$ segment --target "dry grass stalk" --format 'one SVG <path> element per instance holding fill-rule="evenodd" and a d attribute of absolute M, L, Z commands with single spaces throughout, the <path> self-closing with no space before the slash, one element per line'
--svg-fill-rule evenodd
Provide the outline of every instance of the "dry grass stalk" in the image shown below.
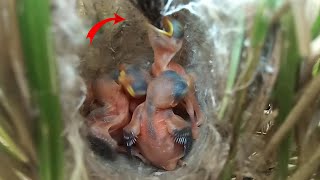
<path fill-rule="evenodd" d="M 320 163 L 320 147 L 319 145 L 316 149 L 318 150 L 313 154 L 309 160 L 310 161 L 305 162 L 299 169 L 298 167 L 297 171 L 288 179 L 293 180 L 302 180 L 310 178 L 316 169 L 319 167 Z"/>
<path fill-rule="evenodd" d="M 274 37 L 275 35 L 275 41 L 273 47 L 272 53 L 270 59 L 270 63 L 267 65 L 273 68 L 271 73 L 266 73 L 262 74 L 263 83 L 261 87 L 260 86 L 260 91 L 254 101 L 255 105 L 253 105 L 254 109 L 251 111 L 253 115 L 251 117 L 246 125 L 246 132 L 251 133 L 255 133 L 257 126 L 262 122 L 258 121 L 262 115 L 263 117 L 263 113 L 271 95 L 271 93 L 276 82 L 278 75 L 280 62 L 281 52 L 282 40 L 281 33 L 278 32 L 280 31 L 276 31 Z"/>
<path fill-rule="evenodd" d="M 286 136 L 290 129 L 292 129 L 294 126 L 300 119 L 304 114 L 305 110 L 312 104 L 316 101 L 318 96 L 320 92 L 320 76 L 316 76 L 310 83 L 308 87 L 303 94 L 288 116 L 285 121 L 280 127 L 270 140 L 263 154 L 266 158 L 273 150 L 277 149 L 276 148 L 285 136 Z"/>

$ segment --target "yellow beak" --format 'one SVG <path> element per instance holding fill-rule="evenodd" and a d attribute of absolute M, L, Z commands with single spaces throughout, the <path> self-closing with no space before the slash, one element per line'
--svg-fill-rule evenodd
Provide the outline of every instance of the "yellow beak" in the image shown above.
<path fill-rule="evenodd" d="M 120 71 L 120 75 L 118 79 L 119 81 L 120 82 L 124 85 L 129 94 L 133 97 L 135 97 L 135 92 L 134 90 L 126 78 L 126 74 L 125 71 Z"/>
<path fill-rule="evenodd" d="M 173 35 L 173 31 L 174 31 L 172 22 L 170 21 L 168 17 L 164 17 L 163 21 L 163 25 L 165 30 L 162 30 L 157 28 L 150 24 L 148 24 L 149 27 L 160 33 L 169 36 L 167 37 L 172 37 Z"/>

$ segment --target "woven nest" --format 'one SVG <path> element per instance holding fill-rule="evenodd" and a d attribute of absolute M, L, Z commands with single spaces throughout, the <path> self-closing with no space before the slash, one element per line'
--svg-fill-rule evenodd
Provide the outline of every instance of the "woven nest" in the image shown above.
<path fill-rule="evenodd" d="M 102 0 L 63 1 L 57 0 L 54 5 L 54 29 L 56 36 L 56 46 L 62 82 L 61 86 L 64 112 L 66 123 L 65 135 L 69 145 L 67 153 L 68 162 L 67 167 L 70 171 L 70 179 L 83 179 L 87 177 L 91 179 L 148 179 L 152 178 L 163 179 L 195 179 L 199 176 L 203 179 L 216 179 L 224 164 L 228 155 L 230 138 L 226 127 L 218 128 L 216 114 L 219 106 L 227 75 L 227 70 L 232 42 L 237 34 L 237 22 L 235 10 L 245 3 L 235 4 L 231 2 L 212 1 L 212 4 L 199 4 L 197 16 L 186 10 L 177 11 L 174 16 L 184 23 L 185 37 L 183 47 L 173 59 L 184 66 L 188 71 L 197 75 L 196 87 L 197 95 L 203 111 L 206 117 L 200 131 L 200 137 L 196 140 L 192 150 L 186 160 L 187 166 L 171 171 L 164 171 L 144 164 L 137 159 L 129 159 L 125 156 L 119 156 L 116 161 L 106 160 L 94 154 L 88 145 L 84 123 L 84 118 L 79 114 L 78 110 L 85 97 L 86 90 L 84 84 L 84 80 L 94 78 L 97 74 L 110 72 L 117 65 L 122 62 L 131 63 L 137 63 L 147 67 L 153 60 L 153 52 L 149 44 L 144 24 L 146 20 L 139 12 L 126 1 Z M 127 20 L 114 26 L 110 24 L 105 25 L 102 33 L 96 35 L 92 46 L 88 46 L 90 40 L 83 42 L 86 32 L 94 22 L 112 16 L 116 12 Z M 176 5 L 183 2 L 178 2 L 172 7 L 177 7 Z"/>

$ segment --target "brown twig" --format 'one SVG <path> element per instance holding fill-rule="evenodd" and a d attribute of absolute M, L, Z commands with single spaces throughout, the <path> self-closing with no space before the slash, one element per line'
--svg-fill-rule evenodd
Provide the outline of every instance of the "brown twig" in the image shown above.
<path fill-rule="evenodd" d="M 297 154 L 299 157 L 298 162 L 299 166 L 300 164 L 304 164 L 310 157 L 315 150 L 313 146 L 309 146 L 308 143 L 310 143 L 310 141 L 306 139 L 307 133 L 312 121 L 312 118 L 315 114 L 315 110 L 316 112 L 317 108 L 316 106 L 312 104 L 313 105 L 309 105 L 309 107 L 304 113 L 304 121 L 300 121 L 295 125 L 294 136 L 296 142 L 295 142 L 297 146 Z"/>
<path fill-rule="evenodd" d="M 0 86 L 0 108 L 4 109 L 3 110 L 8 116 L 13 123 L 16 128 L 17 136 L 22 139 L 21 140 L 24 148 L 26 148 L 28 152 L 31 157 L 32 162 L 36 162 L 36 156 L 35 151 L 32 145 L 33 144 L 31 138 L 28 133 L 26 128 L 21 125 L 23 124 L 19 121 L 21 120 L 16 109 L 13 108 L 10 103 L 11 101 L 8 99 L 6 97 Z"/>
<path fill-rule="evenodd" d="M 301 180 L 308 179 L 318 167 L 320 164 L 320 144 L 317 148 L 317 150 L 312 156 L 309 161 L 305 162 L 304 165 L 303 165 L 294 173 L 290 179 L 291 180 Z"/>
<path fill-rule="evenodd" d="M 259 72 L 255 71 L 251 78 L 249 79 L 251 80 L 249 80 L 243 84 L 239 86 L 233 88 L 231 92 L 226 92 L 231 95 L 237 93 L 239 91 L 241 91 L 248 88 L 248 87 L 252 85 L 256 78 L 256 76 L 258 73 Z"/>
<path fill-rule="evenodd" d="M 15 34 L 9 38 L 11 40 L 7 40 L 8 44 L 8 48 L 12 70 L 16 80 L 17 80 L 18 89 L 20 92 L 23 102 L 24 106 L 29 114 L 27 115 L 31 115 L 31 100 L 30 102 L 31 95 L 30 95 L 28 86 L 27 81 L 25 77 L 24 65 L 23 61 L 22 48 L 21 49 L 20 35 L 18 31 L 18 25 L 16 13 L 16 5 L 14 1 L 8 1 L 8 5 L 7 3 L 10 20 L 11 21 L 7 25 L 9 28 L 6 33 L 7 35 L 11 34 Z"/>
<path fill-rule="evenodd" d="M 317 96 L 319 95 L 320 91 L 320 76 L 316 76 L 310 83 L 304 94 L 303 94 L 298 102 L 294 107 L 282 125 L 274 135 L 269 142 L 264 152 L 264 157 L 268 156 L 280 143 L 282 140 L 294 126 L 302 116 L 307 108 L 309 108 L 310 104 L 317 100 Z"/>
<path fill-rule="evenodd" d="M 301 57 L 302 57 L 304 61 L 302 63 L 300 75 L 300 82 L 303 86 L 304 83 L 309 81 L 311 77 L 311 72 L 313 64 L 311 57 L 310 59 L 310 54 L 311 32 L 311 28 L 306 18 L 305 11 L 305 1 L 299 0 L 290 0 L 290 3 L 295 24 L 295 32 L 298 42 L 299 53 Z"/>
<path fill-rule="evenodd" d="M 295 25 L 295 31 L 298 41 L 298 45 L 300 53 L 302 57 L 306 58 L 306 64 L 310 64 L 310 51 L 311 33 L 311 29 L 309 24 L 307 20 L 306 21 L 305 10 L 305 1 L 301 0 L 290 0 L 291 10 L 292 8 L 292 13 L 294 17 Z"/>
<path fill-rule="evenodd" d="M 281 6 L 274 14 L 271 19 L 271 24 L 275 24 L 287 11 L 288 13 L 289 8 L 290 10 L 290 5 L 289 0 L 286 0 Z"/>
<path fill-rule="evenodd" d="M 277 30 L 275 37 L 276 35 L 275 43 L 271 57 L 271 65 L 274 69 L 274 71 L 271 75 L 267 76 L 265 82 L 261 88 L 260 92 L 256 101 L 255 102 L 256 105 L 253 107 L 257 107 L 251 112 L 254 112 L 253 116 L 250 119 L 248 125 L 249 132 L 253 133 L 260 122 L 261 121 L 258 121 L 259 117 L 261 117 L 262 113 L 271 94 L 272 88 L 274 87 L 276 80 L 278 76 L 281 53 L 282 41 L 281 33 Z"/>
<path fill-rule="evenodd" d="M 17 77 L 18 83 L 14 81 L 11 83 L 1 82 L 0 93 L 0 107 L 3 111 L 8 117 L 14 126 L 16 131 L 16 135 L 20 141 L 19 143 L 29 155 L 32 162 L 37 162 L 36 152 L 34 148 L 32 139 L 31 135 L 28 130 L 28 121 L 26 121 L 28 114 L 26 115 L 25 109 L 20 108 L 29 103 L 28 94 L 28 90 L 24 81 L 21 76 L 23 76 L 22 72 L 14 72 L 17 71 L 22 71 L 22 69 L 15 69 L 14 64 L 22 58 L 21 53 L 21 47 L 19 48 L 20 43 L 17 35 L 18 31 L 16 12 L 17 8 L 16 7 L 15 1 L 0 1 L 1 10 L 7 9 L 7 16 L 3 18 L 0 18 L 0 22 L 3 26 L 2 34 L 3 42 L 8 42 L 8 46 L 3 46 L 3 50 L 7 49 L 7 52 L 3 52 L 0 57 L 7 57 L 2 63 L 1 75 L 4 77 L 10 78 L 12 73 Z M 18 101 L 18 105 L 15 100 L 16 96 L 9 93 L 12 89 L 18 89 L 22 95 L 20 94 L 23 99 L 22 106 Z M 18 88 L 25 88 L 22 90 Z M 26 109 L 29 110 L 27 105 Z M 11 33 L 11 36 L 7 35 Z M 10 40 L 6 39 L 10 37 Z M 14 41 L 16 42 L 9 42 Z M 16 52 L 12 51 L 15 50 Z M 12 67 L 12 69 L 9 68 Z"/>

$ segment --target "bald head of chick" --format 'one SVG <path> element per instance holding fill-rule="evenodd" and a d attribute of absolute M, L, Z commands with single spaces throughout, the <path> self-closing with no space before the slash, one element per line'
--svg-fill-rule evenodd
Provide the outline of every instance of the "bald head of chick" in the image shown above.
<path fill-rule="evenodd" d="M 189 89 L 188 90 L 188 85 L 186 81 L 178 74 L 174 71 L 170 70 L 166 70 L 168 71 L 165 71 L 159 76 L 150 82 L 147 92 L 147 99 L 148 103 L 151 103 L 155 108 L 162 109 L 174 107 L 186 96 Z"/>

